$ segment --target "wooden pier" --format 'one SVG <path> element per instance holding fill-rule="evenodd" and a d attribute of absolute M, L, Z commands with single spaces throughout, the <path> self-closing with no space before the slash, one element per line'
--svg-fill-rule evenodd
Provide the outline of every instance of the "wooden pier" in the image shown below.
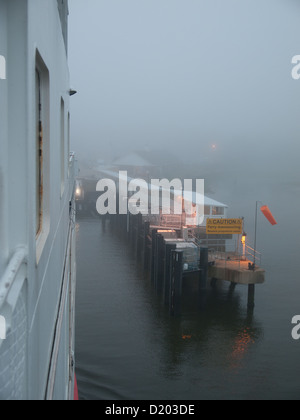
<path fill-rule="evenodd" d="M 217 259 L 214 264 L 209 266 L 208 272 L 210 277 L 224 280 L 235 284 L 250 285 L 260 284 L 264 283 L 265 279 L 265 270 L 258 267 L 254 270 L 249 270 L 249 264 L 251 264 L 250 260 L 242 261 L 233 261 L 219 260 Z"/>
<path fill-rule="evenodd" d="M 214 281 L 218 279 L 230 282 L 231 284 L 231 289 L 234 289 L 237 284 L 246 285 L 248 286 L 248 308 L 254 308 L 255 292 L 255 285 L 264 283 L 265 279 L 265 270 L 259 267 L 255 267 L 255 269 L 248 269 L 252 266 L 252 262 L 248 260 L 243 261 L 241 260 L 236 261 L 216 259 L 213 265 L 209 265 L 208 272 L 208 276 Z"/>
<path fill-rule="evenodd" d="M 214 258 L 214 262 L 210 260 L 208 247 L 204 247 L 198 246 L 199 262 L 198 266 L 192 270 L 184 269 L 184 251 L 177 249 L 176 240 L 167 240 L 164 234 L 172 231 L 165 227 L 151 226 L 149 222 L 143 220 L 141 215 L 114 215 L 110 217 L 111 229 L 116 230 L 123 235 L 127 243 L 129 243 L 136 257 L 143 268 L 150 273 L 151 282 L 156 293 L 162 296 L 163 302 L 169 309 L 170 314 L 174 316 L 181 314 L 181 304 L 184 282 L 192 275 L 200 297 L 210 282 L 212 287 L 217 280 L 224 280 L 231 283 L 231 289 L 234 289 L 237 284 L 248 285 L 248 307 L 253 309 L 254 303 L 255 285 L 263 283 L 265 279 L 265 271 L 260 268 L 250 269 L 251 261 L 246 261 Z M 174 229 L 178 240 L 183 240 L 181 236 L 183 232 Z"/>

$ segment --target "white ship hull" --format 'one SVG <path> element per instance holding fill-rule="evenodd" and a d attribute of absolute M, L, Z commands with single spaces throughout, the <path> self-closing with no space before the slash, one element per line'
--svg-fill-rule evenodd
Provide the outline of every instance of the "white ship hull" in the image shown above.
<path fill-rule="evenodd" d="M 0 314 L 6 337 L 0 340 L 0 400 L 12 400 L 72 399 L 74 387 L 74 345 L 75 255 L 75 216 L 74 193 L 76 166 L 74 156 L 70 154 L 69 74 L 67 60 L 67 2 L 60 0 L 0 0 L 0 54 L 5 64 L 5 76 L 0 79 L 0 293 Z"/>

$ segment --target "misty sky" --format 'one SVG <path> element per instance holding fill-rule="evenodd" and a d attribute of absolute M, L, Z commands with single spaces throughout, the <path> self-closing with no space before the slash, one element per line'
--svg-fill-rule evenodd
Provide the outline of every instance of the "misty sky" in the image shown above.
<path fill-rule="evenodd" d="M 72 115 L 72 146 L 80 157 L 101 158 L 112 158 L 127 150 L 142 149 L 175 149 L 181 157 L 189 157 L 194 161 L 208 152 L 213 143 L 217 145 L 218 153 L 237 158 L 238 163 L 258 157 L 274 166 L 297 164 L 299 155 L 300 117 L 300 81 L 291 79 L 292 57 L 300 53 L 300 6 L 298 0 L 69 0 L 70 15 L 69 44 L 69 56 L 71 84 L 79 93 L 71 99 Z"/>

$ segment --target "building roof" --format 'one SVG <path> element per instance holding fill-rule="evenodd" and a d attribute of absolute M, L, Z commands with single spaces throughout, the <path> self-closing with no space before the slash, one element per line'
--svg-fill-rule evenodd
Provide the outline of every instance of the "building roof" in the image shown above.
<path fill-rule="evenodd" d="M 140 167 L 148 167 L 155 166 L 155 165 L 145 158 L 140 155 L 140 154 L 136 152 L 132 152 L 128 154 L 119 158 L 112 162 L 113 166 Z"/>
<path fill-rule="evenodd" d="M 143 167 L 141 166 L 148 167 L 162 167 L 167 165 L 176 164 L 179 162 L 179 158 L 169 151 L 159 150 L 145 150 L 143 151 L 134 151 L 120 157 L 113 161 L 112 164 L 114 166 L 122 166 Z"/>
<path fill-rule="evenodd" d="M 130 177 L 114 171 L 108 170 L 102 170 L 102 173 L 107 175 L 116 180 L 123 180 L 129 181 L 127 182 L 134 181 L 139 182 L 139 180 L 136 180 Z M 226 204 L 219 202 L 204 195 L 204 204 L 208 206 L 216 207 L 220 207 L 229 208 Z M 193 202 L 196 203 L 203 203 L 203 196 L 196 192 L 193 192 Z M 150 183 L 146 182 L 150 191 L 151 187 L 153 189 L 157 189 L 157 187 L 156 187 Z M 174 195 L 177 196 L 182 196 L 182 191 L 174 191 Z"/>

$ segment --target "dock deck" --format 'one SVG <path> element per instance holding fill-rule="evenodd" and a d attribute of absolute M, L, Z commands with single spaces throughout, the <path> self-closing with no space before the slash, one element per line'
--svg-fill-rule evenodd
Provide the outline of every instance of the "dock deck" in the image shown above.
<path fill-rule="evenodd" d="M 214 265 L 210 265 L 208 269 L 208 277 L 217 279 L 224 280 L 237 284 L 250 285 L 260 284 L 264 283 L 265 279 L 265 270 L 259 267 L 254 270 L 249 270 L 249 263 L 253 263 L 249 260 L 242 261 L 240 260 L 237 261 L 217 259 L 214 261 Z"/>

